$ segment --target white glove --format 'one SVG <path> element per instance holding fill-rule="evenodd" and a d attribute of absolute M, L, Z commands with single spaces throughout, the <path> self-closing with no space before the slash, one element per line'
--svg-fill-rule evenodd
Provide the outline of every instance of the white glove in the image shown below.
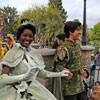
<path fill-rule="evenodd" d="M 51 72 L 44 69 L 42 69 L 39 74 L 43 76 L 44 77 L 65 77 L 69 75 L 66 73 L 70 73 L 70 71 L 66 70 L 61 71 L 63 72 Z"/>
<path fill-rule="evenodd" d="M 62 77 L 64 76 L 68 76 L 68 72 L 69 73 L 71 72 L 67 70 L 64 70 L 61 72 L 60 73 Z"/>

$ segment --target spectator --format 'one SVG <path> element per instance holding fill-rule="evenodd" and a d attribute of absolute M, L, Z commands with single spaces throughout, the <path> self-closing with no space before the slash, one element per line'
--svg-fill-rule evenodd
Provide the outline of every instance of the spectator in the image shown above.
<path fill-rule="evenodd" d="M 87 95 L 88 100 L 90 99 L 89 96 L 89 87 L 85 80 L 85 79 L 89 77 L 89 73 L 87 69 L 83 69 L 82 79 L 85 87 L 85 91 Z"/>
<path fill-rule="evenodd" d="M 82 74 L 82 78 L 85 88 L 86 94 L 87 92 L 87 88 L 89 87 L 86 82 L 85 79 L 89 77 L 89 72 L 85 69 L 83 69 L 84 73 Z"/>
<path fill-rule="evenodd" d="M 100 100 L 100 82 L 98 81 L 96 82 L 95 83 L 95 88 L 92 92 L 90 96 L 91 100 Z"/>
<path fill-rule="evenodd" d="M 61 78 L 59 77 L 55 78 L 53 78 L 53 93 L 57 99 L 58 100 L 63 100 L 63 97 L 61 87 Z M 63 43 L 65 40 L 65 34 L 59 34 L 55 37 L 57 37 L 57 39 L 53 46 L 53 48 L 57 49 L 56 50 L 55 52 L 55 56 L 56 58 L 56 53 L 58 46 L 64 45 L 63 44 Z M 56 62 L 54 62 L 54 72 L 56 72 Z"/>
<path fill-rule="evenodd" d="M 99 49 L 96 54 L 95 58 L 96 62 L 95 62 L 97 66 L 100 66 L 100 46 Z"/>
<path fill-rule="evenodd" d="M 59 34 L 55 37 L 57 37 L 56 41 L 54 43 L 53 47 L 51 48 L 56 49 L 55 54 L 56 56 L 56 53 L 58 46 L 62 45 L 65 40 L 65 34 Z M 53 63 L 55 63 L 54 66 L 54 71 L 56 71 L 55 68 L 56 70 L 56 65 L 55 67 L 56 62 Z"/>
<path fill-rule="evenodd" d="M 95 64 L 91 64 L 90 69 L 90 84 L 93 88 L 94 83 L 94 79 L 96 66 Z"/>
<path fill-rule="evenodd" d="M 6 47 L 7 51 L 13 47 L 16 42 L 15 41 L 13 37 L 14 36 L 9 36 L 5 37 L 5 39 L 7 43 L 6 42 Z"/>
<path fill-rule="evenodd" d="M 0 41 L 0 61 L 2 59 L 7 51 L 7 49 L 3 47 L 2 48 L 2 43 Z"/>

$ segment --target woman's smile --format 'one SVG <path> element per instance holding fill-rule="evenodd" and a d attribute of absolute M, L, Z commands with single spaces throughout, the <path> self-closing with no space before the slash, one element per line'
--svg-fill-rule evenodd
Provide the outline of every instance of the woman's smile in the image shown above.
<path fill-rule="evenodd" d="M 28 47 L 31 43 L 33 40 L 33 34 L 31 30 L 27 29 L 25 29 L 21 35 L 19 40 L 20 40 L 21 45 L 25 47 Z"/>

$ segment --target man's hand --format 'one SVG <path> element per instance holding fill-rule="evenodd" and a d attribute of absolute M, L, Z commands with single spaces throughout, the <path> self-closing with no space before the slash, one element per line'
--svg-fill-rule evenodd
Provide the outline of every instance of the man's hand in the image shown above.
<path fill-rule="evenodd" d="M 65 78 L 70 79 L 71 79 L 73 75 L 74 74 L 70 72 L 70 74 L 69 72 L 67 77 Z"/>

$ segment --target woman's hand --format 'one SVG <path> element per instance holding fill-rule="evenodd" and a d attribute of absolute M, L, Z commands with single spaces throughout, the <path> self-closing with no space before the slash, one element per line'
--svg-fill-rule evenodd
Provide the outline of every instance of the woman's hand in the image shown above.
<path fill-rule="evenodd" d="M 69 69 L 64 68 L 64 70 L 62 71 L 64 75 L 65 76 L 67 76 L 64 78 L 71 79 L 73 75 L 73 73 L 71 73 Z"/>
<path fill-rule="evenodd" d="M 65 70 L 69 73 L 65 73 L 69 75 L 65 78 L 70 79 L 71 79 L 73 75 L 73 73 L 71 73 L 69 69 L 64 68 L 64 70 Z"/>

